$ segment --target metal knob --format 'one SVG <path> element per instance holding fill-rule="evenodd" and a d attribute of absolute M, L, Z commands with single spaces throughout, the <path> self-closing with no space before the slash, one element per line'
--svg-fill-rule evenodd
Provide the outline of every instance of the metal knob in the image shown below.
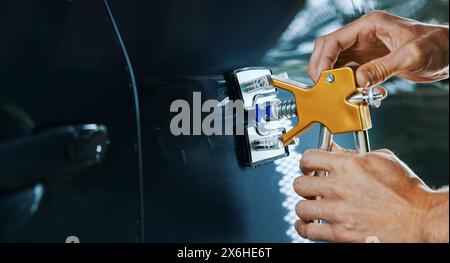
<path fill-rule="evenodd" d="M 358 93 L 353 96 L 348 100 L 350 103 L 357 104 L 367 104 L 375 108 L 379 108 L 381 105 L 382 100 L 383 100 L 388 96 L 388 92 L 385 88 L 378 86 L 380 87 L 375 87 L 370 89 L 366 92 L 362 92 Z"/>

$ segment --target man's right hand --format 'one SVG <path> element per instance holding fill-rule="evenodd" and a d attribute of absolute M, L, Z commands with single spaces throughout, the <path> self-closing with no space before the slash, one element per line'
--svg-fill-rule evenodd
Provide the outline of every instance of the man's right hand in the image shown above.
<path fill-rule="evenodd" d="M 356 75 L 357 81 L 360 87 L 368 88 L 378 85 L 394 75 L 416 82 L 428 82 L 441 80 L 449 77 L 449 31 L 448 27 L 423 24 L 416 21 L 395 16 L 379 11 L 373 11 L 333 33 L 318 38 L 310 62 L 308 73 L 316 83 L 322 71 L 343 66 L 351 62 L 355 62 L 360 65 Z"/>

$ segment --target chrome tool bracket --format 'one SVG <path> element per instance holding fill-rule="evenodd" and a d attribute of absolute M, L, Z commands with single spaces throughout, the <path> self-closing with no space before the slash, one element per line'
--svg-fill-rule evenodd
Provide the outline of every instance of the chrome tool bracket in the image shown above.
<path fill-rule="evenodd" d="M 230 89 L 230 99 L 234 100 L 238 99 L 243 101 L 247 122 L 245 127 L 244 136 L 237 136 L 239 148 L 243 154 L 243 161 L 245 165 L 256 166 L 284 157 L 289 155 L 289 151 L 288 147 L 282 144 L 280 138 L 287 132 L 281 121 L 265 121 L 260 112 L 265 109 L 258 108 L 258 106 L 278 100 L 278 93 L 276 88 L 267 83 L 270 78 L 264 78 L 264 76 L 271 76 L 272 72 L 270 69 L 261 67 L 249 67 L 235 70 L 227 75 Z"/>

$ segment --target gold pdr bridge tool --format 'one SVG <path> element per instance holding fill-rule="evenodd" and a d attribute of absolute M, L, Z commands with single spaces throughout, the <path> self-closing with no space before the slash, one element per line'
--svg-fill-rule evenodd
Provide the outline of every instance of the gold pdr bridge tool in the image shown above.
<path fill-rule="evenodd" d="M 306 85 L 289 79 L 286 74 L 278 75 L 273 75 L 270 69 L 264 68 L 246 68 L 236 70 L 230 74 L 229 78 L 232 83 L 234 99 L 241 99 L 244 104 L 244 108 L 248 116 L 245 129 L 245 134 L 241 138 L 245 153 L 245 163 L 254 166 L 289 155 L 289 144 L 296 144 L 296 139 L 304 133 L 315 124 L 320 124 L 319 148 L 330 152 L 333 134 L 354 133 L 356 150 L 360 153 L 370 152 L 370 147 L 368 131 L 372 126 L 369 107 L 380 108 L 381 101 L 387 97 L 387 92 L 383 87 L 378 87 L 367 90 L 357 87 L 355 79 L 355 74 L 352 68 L 345 67 L 322 72 L 320 78 L 313 88 Z M 282 99 L 277 89 L 288 91 L 294 99 Z M 294 123 L 294 119 L 298 119 L 291 129 L 287 129 L 288 123 Z M 287 122 L 290 118 L 293 122 Z"/>

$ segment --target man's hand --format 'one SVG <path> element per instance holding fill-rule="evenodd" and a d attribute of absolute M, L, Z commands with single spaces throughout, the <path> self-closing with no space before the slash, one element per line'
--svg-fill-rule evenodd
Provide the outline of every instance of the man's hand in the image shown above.
<path fill-rule="evenodd" d="M 429 82 L 449 78 L 449 44 L 448 27 L 423 24 L 416 21 L 395 16 L 379 11 L 373 11 L 333 33 L 320 37 L 316 42 L 308 70 L 310 76 L 316 83 L 322 71 L 344 66 L 351 62 L 355 62 L 360 65 L 356 75 L 359 86 L 366 88 L 378 85 L 394 75 L 416 82 Z"/>
<path fill-rule="evenodd" d="M 321 200 L 308 200 L 300 201 L 296 207 L 296 212 L 300 219 L 295 226 L 300 235 L 311 240 L 320 240 L 342 242 L 363 242 L 370 241 L 391 242 L 449 242 L 449 196 L 448 191 L 432 191 L 400 160 L 391 151 L 383 150 L 365 154 L 358 154 L 351 151 L 344 150 L 334 143 L 332 153 L 318 150 L 309 150 L 304 154 L 300 164 L 301 169 L 305 175 L 298 178 L 294 181 L 294 190 L 303 197 L 321 196 Z M 329 171 L 329 177 L 308 176 L 314 171 Z M 318 224 L 311 222 L 317 219 L 327 220 L 327 224 Z"/>

